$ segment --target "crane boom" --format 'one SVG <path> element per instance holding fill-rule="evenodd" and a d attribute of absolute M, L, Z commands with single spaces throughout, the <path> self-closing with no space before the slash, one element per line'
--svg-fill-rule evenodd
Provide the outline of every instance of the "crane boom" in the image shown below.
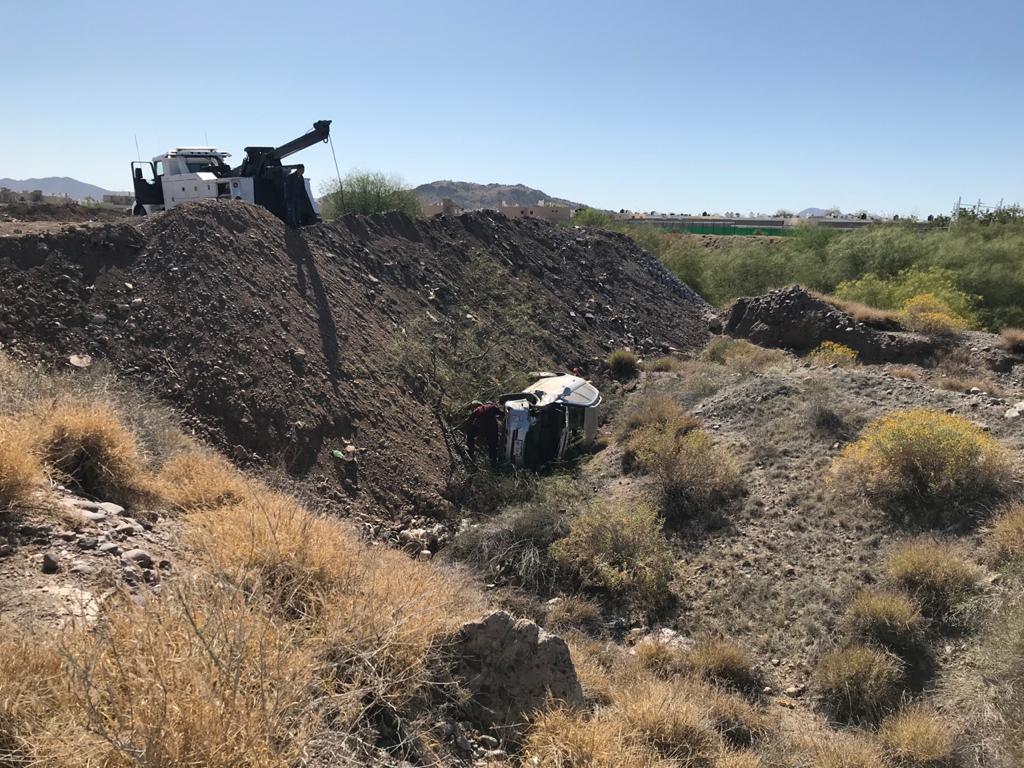
<path fill-rule="evenodd" d="M 281 160 L 293 154 L 317 143 L 328 139 L 331 120 L 319 120 L 314 123 L 312 130 L 299 137 L 280 146 L 273 150 L 273 154 L 277 159 Z"/>

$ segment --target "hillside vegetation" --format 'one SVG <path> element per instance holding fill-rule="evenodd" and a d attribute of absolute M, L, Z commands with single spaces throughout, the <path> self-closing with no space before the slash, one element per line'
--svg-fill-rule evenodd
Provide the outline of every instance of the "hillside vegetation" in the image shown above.
<path fill-rule="evenodd" d="M 846 232 L 808 225 L 800 227 L 793 236 L 784 238 L 705 238 L 696 235 L 672 234 L 636 225 L 625 229 L 642 245 L 656 254 L 673 273 L 719 307 L 739 296 L 757 295 L 769 289 L 795 283 L 881 309 L 900 310 L 908 299 L 921 294 L 935 294 L 971 324 L 994 331 L 1024 325 L 1024 220 L 1019 209 L 1009 209 L 998 216 L 979 218 L 966 214 L 946 228 L 926 227 L 912 223 L 891 223 Z M 614 220 L 593 212 L 578 223 L 615 228 Z"/>

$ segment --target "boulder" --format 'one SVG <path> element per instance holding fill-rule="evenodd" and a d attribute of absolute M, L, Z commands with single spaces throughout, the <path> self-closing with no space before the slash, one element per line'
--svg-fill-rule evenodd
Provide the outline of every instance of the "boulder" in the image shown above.
<path fill-rule="evenodd" d="M 464 624 L 457 633 L 453 649 L 456 661 L 456 673 L 472 696 L 471 706 L 472 716 L 485 725 L 520 723 L 532 712 L 543 707 L 548 696 L 573 707 L 581 707 L 584 703 L 583 693 L 566 643 L 562 638 L 547 632 L 534 622 L 515 618 L 502 610 L 488 615 L 481 620 Z"/>
<path fill-rule="evenodd" d="M 943 347 L 939 342 L 918 334 L 877 330 L 857 321 L 847 313 L 794 285 L 758 296 L 738 298 L 729 309 L 724 326 L 725 334 L 746 339 L 761 346 L 786 348 L 798 352 L 806 352 L 818 347 L 824 340 L 839 343 L 856 350 L 862 363 L 920 363 L 928 360 Z"/>

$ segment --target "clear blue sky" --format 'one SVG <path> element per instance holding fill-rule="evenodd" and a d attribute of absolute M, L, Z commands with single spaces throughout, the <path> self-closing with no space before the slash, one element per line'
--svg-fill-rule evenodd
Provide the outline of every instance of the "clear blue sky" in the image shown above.
<path fill-rule="evenodd" d="M 988 202 L 1024 201 L 1024 6 L 1021 0 L 982 1 L 734 2 L 557 2 L 464 0 L 343 2 L 139 2 L 0 1 L 0 46 L 5 62 L 0 129 L 0 177 L 68 175 L 109 188 L 129 187 L 129 162 L 135 158 L 134 133 L 146 158 L 177 145 L 215 144 L 240 157 L 245 144 L 278 144 L 307 130 L 315 119 L 330 117 L 340 169 L 363 168 L 398 173 L 411 185 L 442 178 L 527 184 L 557 195 L 603 207 L 686 212 L 822 207 L 922 214 L 949 210 L 958 195 Z M 328 146 L 316 146 L 300 154 L 315 185 L 335 173 Z"/>

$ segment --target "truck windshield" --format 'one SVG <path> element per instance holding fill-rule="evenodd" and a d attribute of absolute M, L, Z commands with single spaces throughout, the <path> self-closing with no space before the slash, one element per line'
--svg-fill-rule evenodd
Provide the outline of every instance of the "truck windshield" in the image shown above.
<path fill-rule="evenodd" d="M 218 167 L 222 164 L 219 158 L 211 157 L 204 157 L 202 158 L 192 158 L 184 160 L 189 172 L 196 173 L 210 168 L 211 166 Z"/>

